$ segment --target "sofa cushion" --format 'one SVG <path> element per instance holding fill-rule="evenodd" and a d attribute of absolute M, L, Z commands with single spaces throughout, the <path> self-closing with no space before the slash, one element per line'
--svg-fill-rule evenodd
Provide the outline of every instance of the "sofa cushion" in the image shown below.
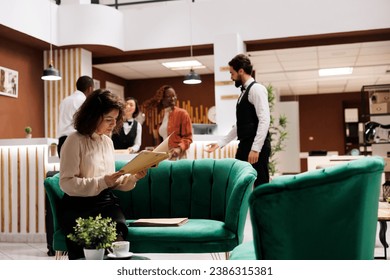
<path fill-rule="evenodd" d="M 199 219 L 189 219 L 188 222 L 181 226 L 165 227 L 129 227 L 127 239 L 131 242 L 131 250 L 134 252 L 141 252 L 146 253 L 151 252 L 155 253 L 159 252 L 182 253 L 195 253 L 204 252 L 203 246 L 212 246 L 214 252 L 226 252 L 228 248 L 236 243 L 236 235 L 225 227 L 223 222 L 213 220 Z"/>

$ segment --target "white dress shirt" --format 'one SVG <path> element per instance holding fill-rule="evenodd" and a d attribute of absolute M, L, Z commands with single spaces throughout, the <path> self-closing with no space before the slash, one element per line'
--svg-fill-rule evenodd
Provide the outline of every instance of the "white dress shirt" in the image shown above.
<path fill-rule="evenodd" d="M 268 133 L 270 122 L 270 113 L 268 99 L 268 92 L 266 88 L 262 85 L 256 82 L 250 89 L 248 95 L 248 101 L 255 106 L 256 114 L 259 120 L 257 131 L 251 150 L 255 151 L 260 152 Z M 237 138 L 237 128 L 235 124 L 232 128 L 227 135 L 217 142 L 219 147 L 223 147 L 233 140 Z M 246 89 L 254 80 L 253 78 L 249 78 L 244 85 Z"/>
<path fill-rule="evenodd" d="M 82 92 L 77 90 L 69 96 L 63 99 L 60 104 L 58 122 L 57 135 L 57 139 L 63 136 L 67 136 L 76 131 L 73 125 L 73 116 L 86 99 L 86 95 Z"/>
<path fill-rule="evenodd" d="M 142 126 L 138 121 L 137 123 L 137 128 L 136 137 L 134 141 L 134 145 L 131 147 L 129 148 L 132 148 L 133 152 L 138 152 L 140 148 L 142 140 Z M 130 121 L 133 123 L 130 125 L 126 122 L 123 123 L 123 130 L 126 136 L 129 133 L 132 128 L 134 124 L 134 119 L 130 119 L 126 121 Z"/>
<path fill-rule="evenodd" d="M 160 127 L 159 128 L 159 134 L 163 139 L 164 141 L 168 136 L 168 123 L 169 115 L 172 110 L 171 107 L 168 107 L 164 109 L 164 116 Z"/>

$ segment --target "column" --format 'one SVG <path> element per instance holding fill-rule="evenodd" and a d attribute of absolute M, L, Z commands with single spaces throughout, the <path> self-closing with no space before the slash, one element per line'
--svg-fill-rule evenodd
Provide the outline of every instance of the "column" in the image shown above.
<path fill-rule="evenodd" d="M 53 50 L 53 57 L 54 67 L 58 69 L 62 78 L 60 81 L 44 81 L 45 85 L 44 87 L 45 113 L 45 136 L 49 138 L 57 138 L 56 131 L 58 122 L 59 106 L 61 101 L 76 90 L 76 82 L 79 77 L 83 75 L 87 75 L 92 77 L 92 53 L 82 48 L 75 48 L 71 49 Z M 44 51 L 44 65 L 48 65 L 49 61 L 49 51 Z"/>
<path fill-rule="evenodd" d="M 246 47 L 239 34 L 235 33 L 236 34 L 226 34 L 217 36 L 214 45 L 214 61 L 215 93 L 216 115 L 217 129 L 215 134 L 220 135 L 225 135 L 236 121 L 235 109 L 237 100 L 241 91 L 236 88 L 232 79 L 231 81 L 228 63 L 234 56 L 241 53 L 245 53 Z"/>

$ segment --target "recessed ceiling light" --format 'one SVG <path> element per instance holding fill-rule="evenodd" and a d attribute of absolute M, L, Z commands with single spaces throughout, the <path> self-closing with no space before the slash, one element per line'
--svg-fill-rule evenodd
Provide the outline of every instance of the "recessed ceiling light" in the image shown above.
<path fill-rule="evenodd" d="M 342 67 L 340 68 L 331 68 L 319 69 L 319 76 L 328 76 L 341 75 L 345 75 L 352 74 L 353 70 L 353 68 L 351 67 Z"/>
<path fill-rule="evenodd" d="M 206 67 L 199 62 L 200 61 L 194 60 L 189 60 L 185 61 L 180 61 L 166 62 L 162 63 L 163 66 L 169 69 L 174 70 L 179 70 L 198 69 L 204 68 Z"/>

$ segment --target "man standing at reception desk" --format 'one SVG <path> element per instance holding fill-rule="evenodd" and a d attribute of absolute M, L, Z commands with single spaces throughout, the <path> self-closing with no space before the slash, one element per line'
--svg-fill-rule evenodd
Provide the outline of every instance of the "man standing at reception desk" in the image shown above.
<path fill-rule="evenodd" d="M 237 137 L 239 141 L 238 148 L 236 154 L 236 159 L 247 161 L 256 169 L 258 175 L 254 184 L 255 186 L 269 182 L 269 173 L 268 166 L 271 148 L 269 135 L 268 131 L 270 123 L 270 113 L 268 101 L 268 93 L 266 88 L 262 85 L 255 82 L 251 75 L 253 67 L 249 58 L 243 54 L 239 54 L 232 59 L 229 63 L 231 78 L 235 83 L 235 87 L 241 87 L 241 94 L 237 102 L 236 109 L 236 123 L 225 137 L 216 143 L 208 144 L 207 152 L 213 152 L 219 147 L 223 147 L 233 140 Z"/>

